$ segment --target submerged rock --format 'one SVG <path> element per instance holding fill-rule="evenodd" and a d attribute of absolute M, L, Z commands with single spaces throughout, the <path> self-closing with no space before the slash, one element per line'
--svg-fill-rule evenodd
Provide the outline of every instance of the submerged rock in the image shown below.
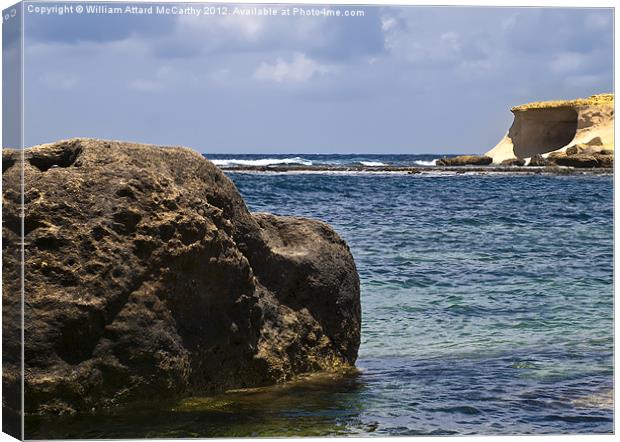
<path fill-rule="evenodd" d="M 461 155 L 463 156 L 449 157 L 445 157 L 437 160 L 436 164 L 440 166 L 453 166 L 476 165 L 487 165 L 492 163 L 492 158 L 487 156 L 469 155 Z"/>
<path fill-rule="evenodd" d="M 355 362 L 360 341 L 361 316 L 358 275 L 348 245 L 326 224 L 316 220 L 250 213 L 233 183 L 214 165 L 192 150 L 85 139 L 75 139 L 26 149 L 24 170 L 25 190 L 25 404 L 27 413 L 70 413 L 142 401 L 157 401 L 189 395 L 277 383 L 300 373 L 350 366 Z M 5 249 L 20 242 L 18 168 L 9 163 L 14 153 L 6 149 L 3 153 L 4 214 L 3 237 Z M 5 300 L 18 297 L 13 284 L 3 286 Z M 12 269 L 16 256 L 5 255 Z M 19 380 L 4 377 L 6 386 Z"/>

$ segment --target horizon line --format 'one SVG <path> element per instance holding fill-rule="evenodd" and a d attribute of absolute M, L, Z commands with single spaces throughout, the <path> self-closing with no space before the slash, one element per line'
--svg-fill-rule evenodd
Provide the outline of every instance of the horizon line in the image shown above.
<path fill-rule="evenodd" d="M 198 152 L 202 155 L 375 155 L 379 156 L 396 155 L 458 155 L 464 154 L 479 155 L 475 153 L 442 153 L 376 153 L 372 152 L 368 153 L 357 152 L 339 153 L 318 153 L 296 152 L 269 152 L 265 153 L 261 152 L 256 153 L 248 152 L 238 152 L 234 153 L 226 152 Z"/>

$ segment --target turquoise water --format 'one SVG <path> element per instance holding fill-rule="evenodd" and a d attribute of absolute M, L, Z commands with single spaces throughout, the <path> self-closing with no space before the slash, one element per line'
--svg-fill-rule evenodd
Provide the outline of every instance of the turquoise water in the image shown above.
<path fill-rule="evenodd" d="M 364 386 L 361 401 L 364 409 L 356 416 L 362 422 L 376 424 L 376 433 L 392 434 L 447 433 L 587 433 L 612 431 L 612 412 L 609 396 L 612 388 L 613 312 L 613 177 L 481 175 L 476 176 L 263 174 L 230 173 L 252 210 L 319 218 L 328 222 L 348 241 L 357 264 L 362 286 L 363 326 L 358 366 L 363 372 L 357 381 Z"/>
<path fill-rule="evenodd" d="M 314 377 L 289 385 L 225 394 L 212 398 L 198 398 L 159 408 L 137 408 L 94 417 L 32 423 L 32 437 L 209 437 L 242 436 L 608 433 L 613 431 L 612 389 L 613 361 L 613 179 L 609 176 L 520 176 L 507 174 L 467 175 L 236 173 L 229 172 L 251 210 L 318 218 L 329 222 L 349 243 L 361 277 L 363 317 L 362 341 L 357 365 L 361 372 L 337 377 Z"/>

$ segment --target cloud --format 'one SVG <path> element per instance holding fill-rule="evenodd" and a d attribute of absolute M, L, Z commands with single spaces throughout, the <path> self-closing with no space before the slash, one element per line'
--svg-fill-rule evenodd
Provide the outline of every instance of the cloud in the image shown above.
<path fill-rule="evenodd" d="M 65 14 L 61 15 L 55 14 L 43 15 L 31 12 L 26 7 L 25 14 L 25 34 L 31 42 L 39 41 L 48 43 L 53 42 L 72 44 L 78 44 L 82 42 L 105 42 L 122 40 L 132 36 L 137 36 L 149 38 L 157 38 L 167 34 L 173 30 L 175 17 L 166 15 L 112 14 Z M 113 6 L 124 8 L 131 4 L 125 3 L 118 3 Z"/>
<path fill-rule="evenodd" d="M 237 16 L 229 15 L 208 17 L 200 16 L 187 15 L 183 16 L 179 16 L 175 25 L 177 30 L 194 35 L 207 35 L 222 40 L 230 41 L 231 38 L 239 42 L 245 42 L 249 43 L 256 42 L 265 36 L 269 32 L 270 24 L 275 19 L 264 16 Z"/>
<path fill-rule="evenodd" d="M 392 56 L 417 66 L 422 69 L 440 69 L 457 68 L 460 64 L 479 65 L 494 54 L 491 41 L 496 37 L 480 31 L 485 28 L 472 23 L 466 15 L 460 20 L 451 9 L 445 9 L 446 13 L 440 13 L 433 8 L 426 9 L 408 8 L 398 9 L 387 9 L 382 17 L 383 29 L 385 37 L 385 45 Z M 448 26 L 435 26 L 439 22 L 444 21 L 445 15 L 452 15 Z"/>
<path fill-rule="evenodd" d="M 135 140 L 160 144 L 182 144 L 213 152 L 302 151 L 415 152 L 482 152 L 500 139 L 511 121 L 510 106 L 529 101 L 584 96 L 613 89 L 612 9 L 376 7 L 364 7 L 364 18 L 210 17 L 166 16 L 163 22 L 145 23 L 137 15 L 125 22 L 101 16 L 83 23 L 27 16 L 25 113 L 29 128 L 26 145 L 77 136 Z M 450 130 L 437 132 L 437 125 L 450 121 Z"/>
<path fill-rule="evenodd" d="M 335 72 L 338 68 L 329 65 L 321 64 L 314 60 L 307 57 L 301 53 L 295 53 L 290 61 L 286 61 L 280 57 L 272 64 L 264 62 L 260 64 L 254 74 L 254 78 L 261 81 L 270 81 L 280 83 L 294 83 L 305 82 L 315 77 L 322 76 Z"/>
<path fill-rule="evenodd" d="M 540 54 L 549 54 L 570 48 L 572 52 L 590 52 L 593 47 L 610 46 L 612 37 L 611 26 L 611 9 L 602 9 L 594 13 L 585 9 L 575 8 L 528 8 L 518 11 L 515 15 L 515 22 L 504 37 L 506 42 L 509 47 L 521 53 Z"/>
<path fill-rule="evenodd" d="M 154 42 L 155 52 L 162 57 L 180 58 L 196 57 L 217 53 L 237 53 L 287 51 L 301 51 L 316 59 L 326 60 L 347 59 L 369 56 L 376 56 L 385 52 L 382 24 L 378 8 L 366 7 L 362 17 L 339 18 L 318 16 L 314 17 L 233 15 L 215 16 L 196 16 L 188 15 L 176 17 L 173 35 Z"/>

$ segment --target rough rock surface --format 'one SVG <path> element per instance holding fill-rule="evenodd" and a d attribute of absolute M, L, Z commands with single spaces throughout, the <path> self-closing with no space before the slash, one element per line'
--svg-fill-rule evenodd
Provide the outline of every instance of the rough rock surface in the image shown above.
<path fill-rule="evenodd" d="M 614 150 L 614 94 L 601 94 L 582 99 L 530 103 L 513 107 L 514 121 L 508 132 L 504 137 L 495 147 L 485 154 L 493 158 L 493 163 L 500 164 L 507 159 L 520 158 L 530 158 L 540 154 L 546 157 L 552 152 L 563 152 L 579 145 L 596 146 L 600 150 Z"/>
<path fill-rule="evenodd" d="M 508 158 L 510 159 L 503 160 L 500 165 L 507 166 L 524 166 L 526 162 L 523 159 L 519 158 Z"/>
<path fill-rule="evenodd" d="M 576 145 L 566 150 L 562 150 L 551 152 L 545 159 L 542 155 L 537 155 L 530 160 L 530 165 L 542 165 L 557 166 L 579 168 L 613 168 L 613 151 L 601 149 L 600 147 L 584 145 Z"/>
<path fill-rule="evenodd" d="M 613 168 L 613 155 L 597 152 L 591 153 L 586 152 L 582 153 L 577 153 L 572 155 L 568 155 L 564 152 L 563 155 L 557 155 L 549 158 L 553 163 L 560 166 L 580 168 L 593 168 L 597 167 L 608 168 Z"/>
<path fill-rule="evenodd" d="M 325 223 L 313 220 L 249 213 L 236 187 L 220 170 L 196 152 L 182 148 L 166 148 L 109 141 L 74 139 L 25 150 L 25 299 L 25 388 L 27 413 L 70 413 L 130 403 L 275 383 L 302 372 L 331 369 L 355 364 L 360 338 L 359 278 L 347 244 Z M 10 160 L 14 152 L 3 150 L 4 218 L 3 232 L 4 247 L 13 247 L 20 241 L 18 169 Z M 17 295 L 9 283 L 3 287 L 7 300 Z M 4 264 L 14 269 L 15 257 L 7 253 Z M 5 377 L 6 385 L 16 381 Z"/>
<path fill-rule="evenodd" d="M 21 285 L 19 275 L 21 271 L 21 245 L 14 241 L 8 241 L 4 234 L 5 226 L 19 224 L 19 218 L 15 218 L 16 213 L 7 213 L 7 202 L 3 199 L 3 232 L 2 255 L 2 382 L 2 431 L 18 439 L 22 439 L 22 431 L 21 402 L 22 398 L 21 381 L 21 313 L 22 309 L 21 296 Z M 21 156 L 14 151 L 3 150 L 2 164 L 3 168 L 3 190 L 19 188 L 20 174 L 4 174 L 10 167 L 19 170 L 21 163 Z"/>
<path fill-rule="evenodd" d="M 477 165 L 487 165 L 492 163 L 492 158 L 487 156 L 469 155 L 461 155 L 463 156 L 449 157 L 445 157 L 437 160 L 436 164 L 440 166 L 454 166 Z"/>
<path fill-rule="evenodd" d="M 536 167 L 547 166 L 549 163 L 549 161 L 541 155 L 539 154 L 535 154 L 537 155 L 532 156 L 529 161 L 527 165 L 529 166 Z"/>

